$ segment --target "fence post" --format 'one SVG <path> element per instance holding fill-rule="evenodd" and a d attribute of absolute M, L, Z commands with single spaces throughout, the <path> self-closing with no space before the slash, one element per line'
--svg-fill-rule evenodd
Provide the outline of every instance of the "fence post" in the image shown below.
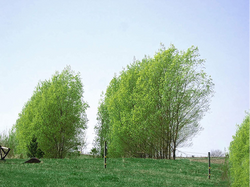
<path fill-rule="evenodd" d="M 1 161 L 2 159 L 2 155 L 1 144 L 0 146 L 0 151 Z"/>
<path fill-rule="evenodd" d="M 106 161 L 107 155 L 106 157 L 107 152 L 107 148 L 106 141 L 104 143 L 104 168 L 106 168 L 106 164 L 107 166 Z"/>
<path fill-rule="evenodd" d="M 208 152 L 208 165 L 209 169 L 208 174 L 209 180 L 211 175 L 210 172 L 210 168 L 211 170 L 210 163 L 210 152 Z"/>

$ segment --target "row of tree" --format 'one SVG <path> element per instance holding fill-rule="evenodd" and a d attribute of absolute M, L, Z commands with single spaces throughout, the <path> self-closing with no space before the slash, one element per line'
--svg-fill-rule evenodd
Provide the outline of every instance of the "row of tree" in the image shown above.
<path fill-rule="evenodd" d="M 189 144 L 191 139 L 195 135 L 201 130 L 200 121 L 209 107 L 210 100 L 213 95 L 213 91 L 214 85 L 211 78 L 204 71 L 204 60 L 199 58 L 198 48 L 192 46 L 186 51 L 179 51 L 172 45 L 167 49 L 163 47 L 155 54 L 154 58 L 146 57 L 140 61 L 136 60 L 119 74 L 119 76 L 114 76 L 102 97 L 98 110 L 98 123 L 95 128 L 97 133 L 96 142 L 97 149 L 102 153 L 104 148 L 104 141 L 108 142 L 108 155 L 114 157 L 128 156 L 175 159 L 177 147 Z"/>
<path fill-rule="evenodd" d="M 177 147 L 189 144 L 193 136 L 202 129 L 199 122 L 209 108 L 209 103 L 210 99 L 213 95 L 213 85 L 211 77 L 204 72 L 204 60 L 199 58 L 199 54 L 198 49 L 192 46 L 186 51 L 179 51 L 172 45 L 167 49 L 163 47 L 155 54 L 154 58 L 146 57 L 140 61 L 135 61 L 121 72 L 119 76 L 115 76 L 111 81 L 105 93 L 102 97 L 98 111 L 98 123 L 95 128 L 97 132 L 96 147 L 99 152 L 103 149 L 104 141 L 108 141 L 109 152 L 109 156 L 117 157 L 128 156 L 175 159 Z M 78 150 L 84 146 L 84 131 L 86 128 L 87 118 L 85 112 L 89 105 L 83 100 L 83 86 L 80 79 L 80 74 L 73 72 L 68 65 L 61 73 L 57 72 L 53 75 L 51 79 L 39 82 L 32 96 L 23 108 L 16 123 L 11 130 L 10 137 L 7 142 L 12 142 L 15 153 L 26 154 L 30 146 L 35 138 L 38 143 L 37 148 L 45 157 L 56 158 L 62 158 L 73 149 Z"/>
<path fill-rule="evenodd" d="M 86 128 L 87 118 L 85 112 L 89 105 L 83 100 L 83 85 L 81 81 L 79 73 L 74 73 L 68 65 L 61 73 L 57 72 L 53 75 L 51 79 L 39 82 L 39 83 L 30 99 L 23 108 L 16 123 L 13 128 L 13 132 L 17 141 L 16 149 L 16 153 L 26 154 L 29 147 L 29 143 L 35 138 L 37 140 L 39 149 L 43 152 L 45 157 L 54 158 L 63 158 L 71 151 L 80 149 L 80 147 L 84 145 L 84 131 Z"/>

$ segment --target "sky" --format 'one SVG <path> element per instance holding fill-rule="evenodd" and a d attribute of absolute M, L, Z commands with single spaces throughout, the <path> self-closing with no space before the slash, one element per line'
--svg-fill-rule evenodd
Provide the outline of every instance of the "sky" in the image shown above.
<path fill-rule="evenodd" d="M 76 72 L 80 72 L 84 89 L 84 99 L 91 107 L 86 111 L 88 119 L 87 139 L 88 143 L 85 153 L 90 151 L 95 136 L 94 127 L 97 123 L 96 116 L 101 93 L 105 91 L 114 74 L 118 74 L 123 68 L 132 63 L 134 58 L 141 60 L 145 55 L 153 57 L 160 47 L 161 42 L 167 48 L 173 43 L 178 50 L 186 50 L 193 45 L 198 47 L 201 59 L 206 59 L 205 66 L 205 72 L 212 77 L 215 87 L 215 93 L 210 104 L 210 110 L 200 122 L 203 129 L 193 140 L 193 145 L 189 147 L 178 148 L 183 154 L 201 156 L 214 149 L 227 150 L 236 132 L 236 124 L 241 124 L 249 108 L 249 1 L 245 0 L 180 0 L 176 1 L 170 0 L 127 0 L 117 1 L 113 0 L 107 1 L 95 0 L 91 1 L 79 0 L 56 0 L 52 1 L 46 0 L 31 1 L 27 0 L 18 1 L 0 1 L 0 133 L 8 132 L 16 121 L 24 105 L 32 95 L 39 81 L 49 80 L 56 71 L 61 72 L 68 64 Z"/>

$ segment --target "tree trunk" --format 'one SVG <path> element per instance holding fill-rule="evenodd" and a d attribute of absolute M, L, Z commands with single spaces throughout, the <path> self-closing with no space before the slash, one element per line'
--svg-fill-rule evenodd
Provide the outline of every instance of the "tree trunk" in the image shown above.
<path fill-rule="evenodd" d="M 176 142 L 174 142 L 173 153 L 173 158 L 175 161 L 176 157 Z"/>

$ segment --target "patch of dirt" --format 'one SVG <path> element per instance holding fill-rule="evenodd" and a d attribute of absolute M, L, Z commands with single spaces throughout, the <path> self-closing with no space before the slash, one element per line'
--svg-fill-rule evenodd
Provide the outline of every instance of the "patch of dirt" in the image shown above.
<path fill-rule="evenodd" d="M 219 158 L 215 157 L 211 157 L 210 160 L 211 165 L 212 163 L 219 164 L 223 164 L 225 162 L 225 158 L 223 157 L 217 157 Z M 208 158 L 189 158 L 190 162 L 191 161 L 199 162 L 208 163 Z"/>
<path fill-rule="evenodd" d="M 23 163 L 40 163 L 41 161 L 37 158 L 34 157 L 29 160 Z"/>

